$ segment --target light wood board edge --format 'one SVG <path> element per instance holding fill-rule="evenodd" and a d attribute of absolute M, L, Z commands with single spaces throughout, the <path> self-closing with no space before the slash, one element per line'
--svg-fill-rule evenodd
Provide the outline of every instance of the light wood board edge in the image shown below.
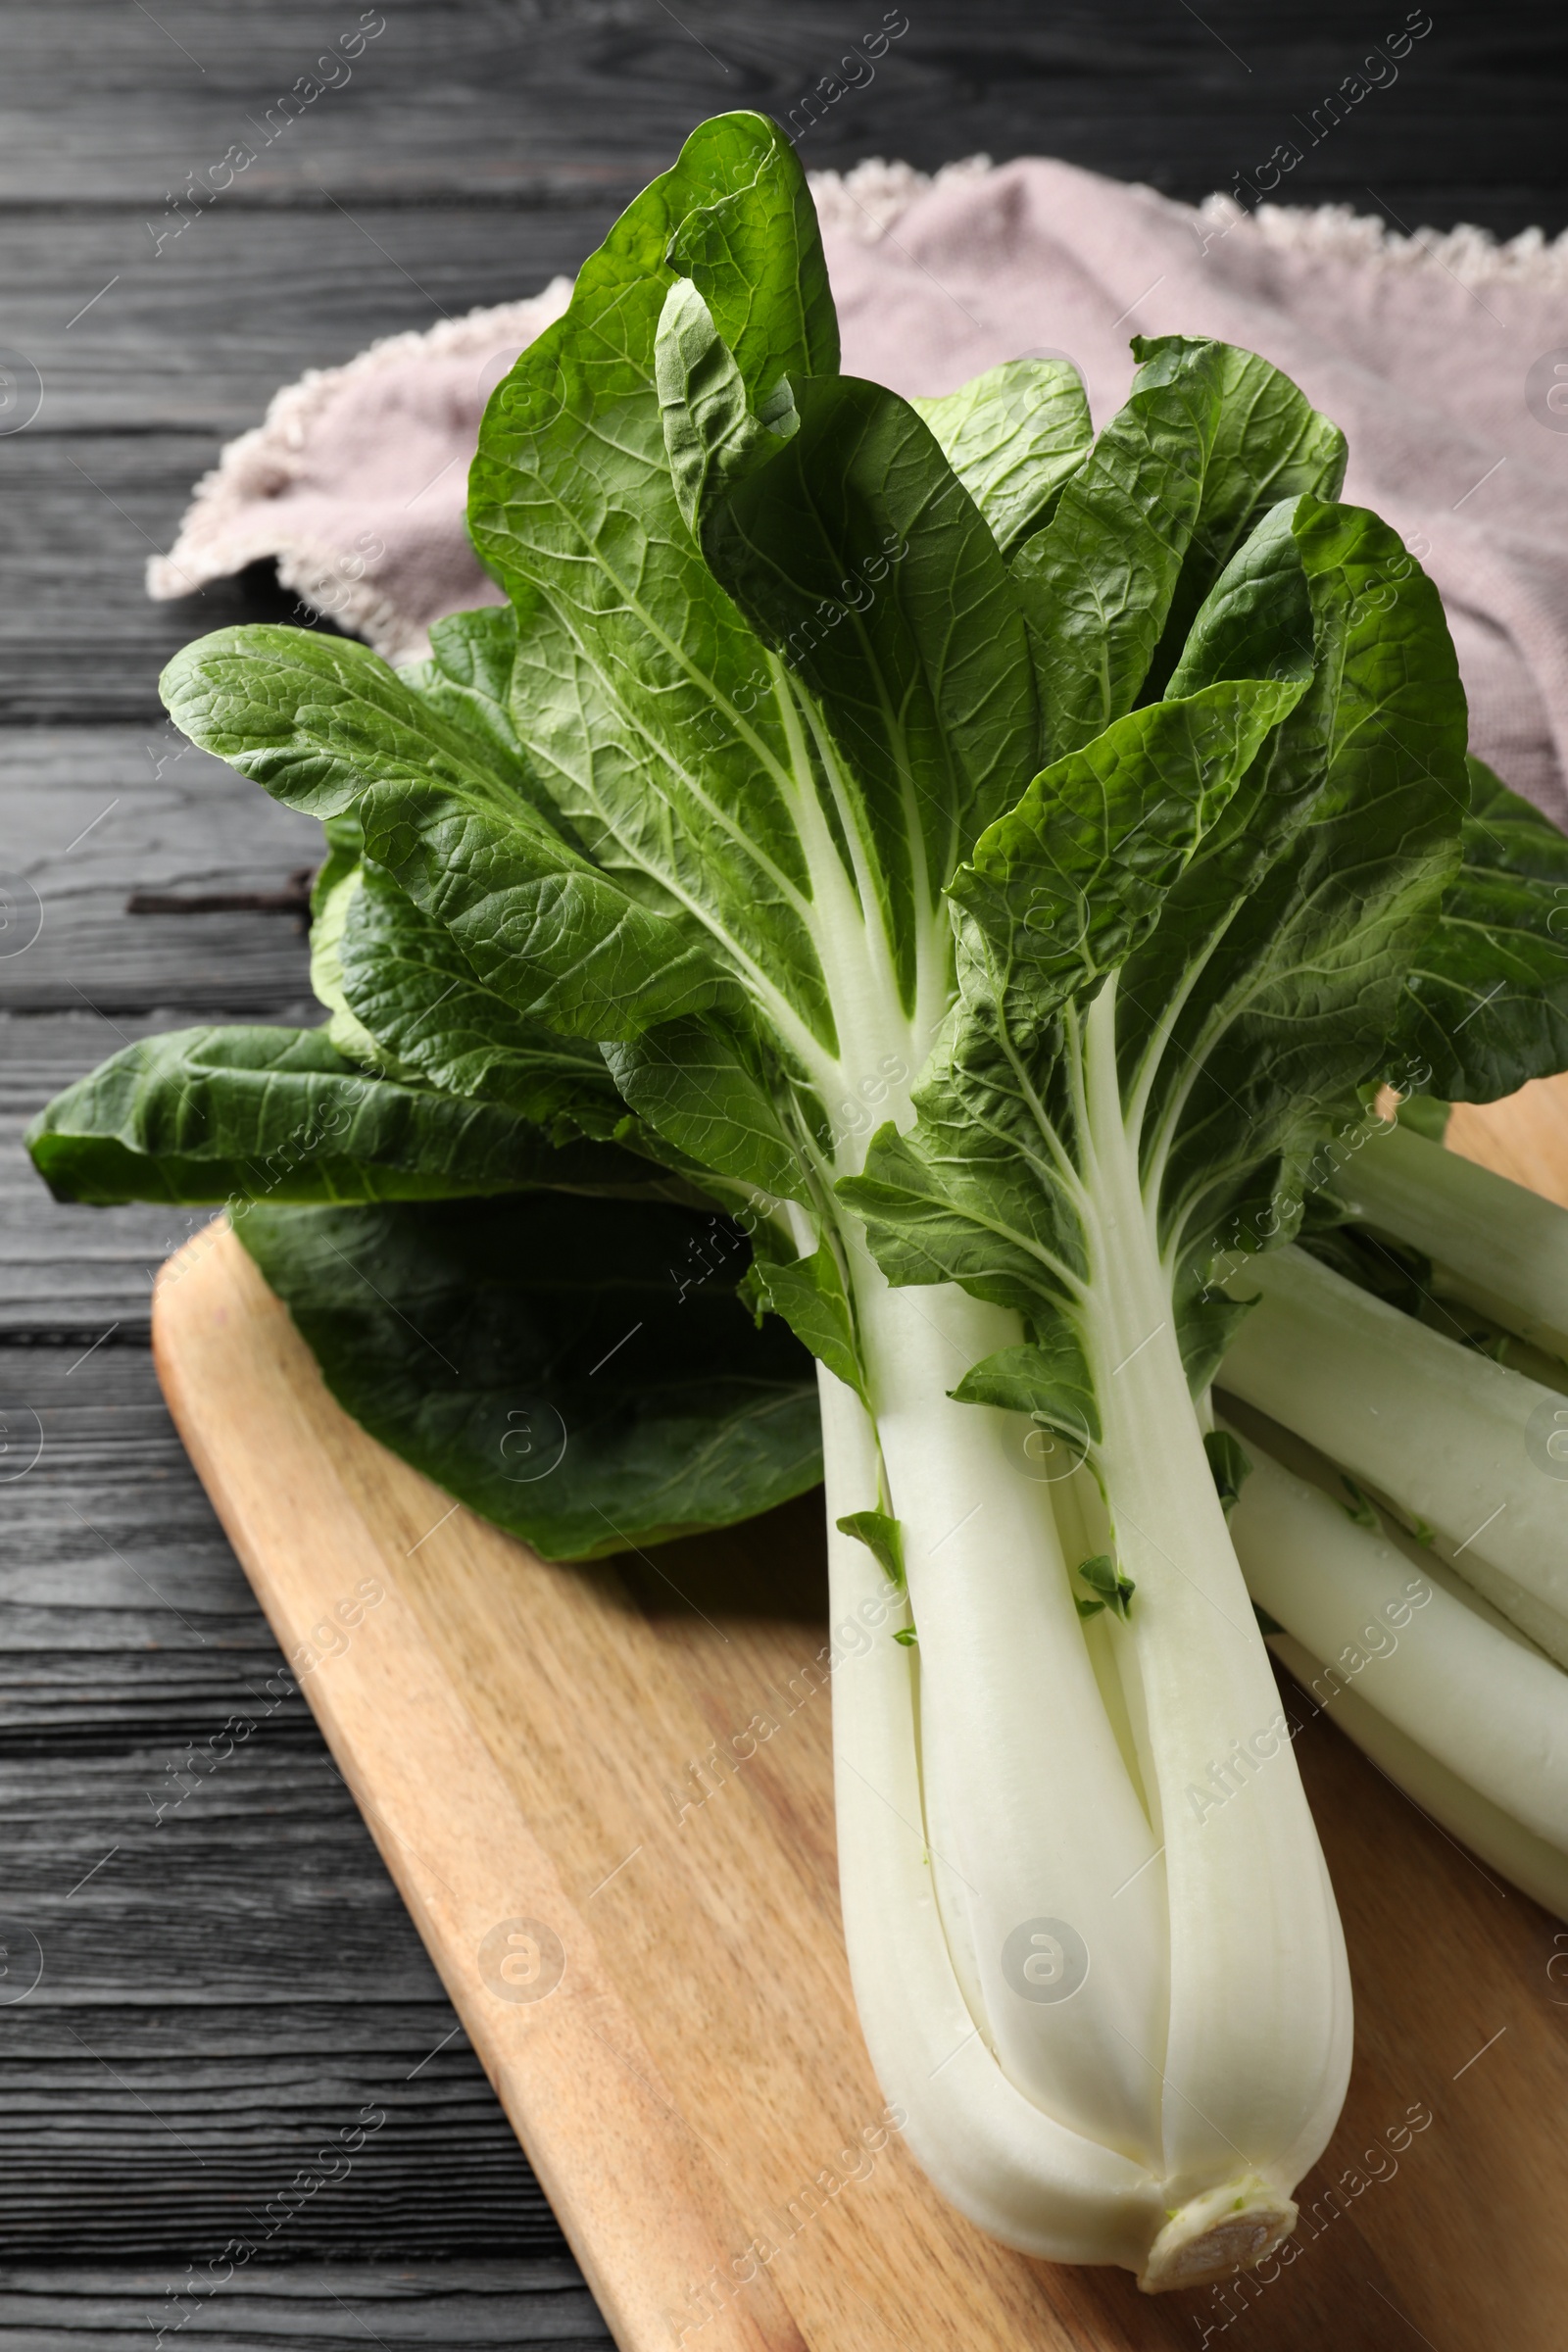
<path fill-rule="evenodd" d="M 451 1996 L 461 2002 L 471 2039 L 623 2352 L 666 2352 L 690 2288 L 747 2239 L 721 2182 L 612 1984 L 593 1936 L 516 1803 L 320 1439 L 321 1406 L 335 1412 L 317 1375 L 315 1397 L 299 1376 L 302 1343 L 223 1221 L 198 1235 L 164 1267 L 154 1296 L 153 1344 L 160 1378 L 174 1422 L 287 1657 L 306 1645 L 321 1611 L 319 1579 L 298 1564 L 328 1554 L 345 1597 L 368 1578 L 386 1590 L 353 1634 L 354 1673 L 333 1676 L 329 1659 L 314 1670 L 309 1697 L 316 1717 Z M 763 2276 L 703 2328 L 711 2352 L 808 2352 L 772 2281 Z M 474 1997 L 472 1975 L 498 1981 L 507 1922 L 538 1923 L 558 1939 L 565 1964 L 558 1985 L 544 1998 Z M 227 1411 L 223 1328 L 236 1315 L 268 1343 L 268 1357 Z M 294 1515 L 294 1543 L 280 1548 L 275 1535 Z M 463 1951 L 476 1956 L 469 1976 L 453 1962 Z"/>

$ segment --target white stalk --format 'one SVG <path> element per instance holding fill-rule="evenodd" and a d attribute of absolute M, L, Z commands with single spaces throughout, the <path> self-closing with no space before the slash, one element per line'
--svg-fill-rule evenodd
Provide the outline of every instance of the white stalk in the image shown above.
<path fill-rule="evenodd" d="M 1140 1183 L 1135 1136 L 1127 1132 L 1117 1077 L 1113 983 L 1096 1000 L 1087 1024 L 1084 1060 L 1088 1133 L 1092 1308 L 1083 1320 L 1103 1435 L 1097 1454 L 1121 1568 L 1138 1586 L 1128 1623 L 1114 1630 L 1131 1654 L 1138 1678 L 1170 1908 L 1170 2003 L 1162 2110 L 1163 2163 L 1173 2204 L 1241 2166 L 1288 2189 L 1322 2149 L 1344 2097 L 1350 2058 L 1348 1985 L 1343 1936 L 1306 1800 L 1290 1753 L 1218 1812 L 1196 1808 L 1188 1791 L 1278 1714 L 1278 1693 L 1226 1527 L 1180 1361 L 1168 1280 Z"/>
<path fill-rule="evenodd" d="M 873 1419 L 829 1374 L 821 1374 L 829 1519 L 881 1507 L 900 1520 L 916 1647 L 880 1632 L 869 1654 L 836 1667 L 834 1707 L 842 1895 L 856 1999 L 883 2089 L 908 2112 L 910 2145 L 944 2194 L 1006 2242 L 1057 2259 L 1128 2263 L 1150 2288 L 1197 2282 L 1264 2254 L 1295 2223 L 1290 2189 L 1327 2144 L 1348 2082 L 1351 2015 L 1343 1938 L 1315 1833 L 1290 1751 L 1217 1818 L 1191 1804 L 1190 1786 L 1279 1714 L 1277 1691 L 1224 1523 L 1171 1327 L 1171 1298 L 1115 1086 L 1112 992 L 1088 1029 L 1084 1108 L 1092 1265 L 1087 1346 L 1104 1432 L 1098 1458 L 1120 1565 L 1138 1584 L 1129 1624 L 1104 1614 L 1086 1637 L 1048 1487 L 1025 1448 L 1024 1417 L 952 1401 L 948 1393 L 977 1360 L 1020 1339 L 1017 1318 L 946 1286 L 894 1291 L 858 1250 L 850 1253 Z M 834 1621 L 888 1609 L 889 1584 L 866 1546 L 831 1536 Z M 1061 1494 L 1061 1518 L 1075 1545 L 1087 1536 L 1080 1496 Z"/>
<path fill-rule="evenodd" d="M 1018 1441 L 1029 1426 L 1017 1416 L 952 1401 L 946 1393 L 977 1359 L 1022 1338 L 1016 1318 L 947 1287 L 894 1293 L 874 1270 L 858 1271 L 858 1302 L 892 1511 L 900 1519 L 918 1652 L 922 1767 L 955 1848 L 941 1857 L 965 1911 L 985 2012 L 981 2024 L 1010 2081 L 1058 2120 L 1158 2172 L 1165 1990 L 1163 1876 L 1150 1825 L 1129 1780 L 1095 1677 L 1047 1498 Z M 1041 1920 L 1066 1923 L 1064 1971 L 1088 1973 L 1064 1998 L 1033 1998 L 1014 1934 Z"/>
<path fill-rule="evenodd" d="M 1324 1711 L 1387 1777 L 1442 1828 L 1558 1918 L 1568 1920 L 1568 1853 L 1541 1838 L 1487 1798 L 1348 1687 L 1339 1688 Z M 1287 1635 L 1270 1637 L 1269 1645 L 1299 1683 L 1315 1695 L 1324 1690 L 1326 1669 L 1300 1642 Z"/>
<path fill-rule="evenodd" d="M 1335 1197 L 1352 1213 L 1412 1246 L 1433 1261 L 1440 1288 L 1465 1298 L 1497 1323 L 1549 1353 L 1568 1358 L 1568 1210 L 1438 1144 L 1397 1125 L 1372 1138 L 1333 1182 Z"/>
<path fill-rule="evenodd" d="M 838 1518 L 877 1504 L 879 1474 L 875 1429 L 855 1395 L 820 1366 L 832 1623 L 879 1627 L 868 1654 L 845 1658 L 834 1669 L 835 1807 L 844 1927 L 855 1998 L 873 2066 L 886 2096 L 906 2113 L 906 2138 L 938 2189 L 991 2235 L 1042 2259 L 1140 2266 L 1165 2219 L 1158 2182 L 1132 2159 L 1058 2122 L 1009 2082 L 964 1998 L 938 1908 L 926 1840 L 916 1709 L 917 1655 L 894 1641 L 887 1627 L 889 1581 L 866 1546 L 837 1531 Z"/>
<path fill-rule="evenodd" d="M 1313 1691 L 1321 1704 L 1335 1686 L 1353 1682 L 1355 1694 L 1488 1800 L 1545 1841 L 1568 1849 L 1568 1679 L 1554 1663 L 1496 1630 L 1311 1485 L 1294 1476 L 1249 1440 L 1252 1469 L 1231 1517 L 1231 1529 L 1251 1594 L 1305 1649 L 1329 1662 L 1330 1678 Z"/>
<path fill-rule="evenodd" d="M 939 2191 L 990 2234 L 1039 2259 L 1132 2268 L 1146 2289 L 1197 2285 L 1265 2257 L 1295 2223 L 1296 2208 L 1276 2184 L 1238 2168 L 1179 2206 L 1159 2173 L 1048 2111 L 1012 2081 L 994 2048 L 990 2017 L 977 2018 L 962 1987 L 939 1908 L 927 1839 L 920 1730 L 936 1639 L 927 1626 L 925 1656 L 895 1642 L 887 1625 L 889 1583 L 867 1547 L 837 1531 L 837 1518 L 878 1504 L 881 1481 L 876 1429 L 853 1394 L 820 1367 L 833 1627 L 879 1628 L 868 1653 L 852 1635 L 834 1671 L 833 1711 L 841 1897 L 852 1983 L 868 2050 L 885 2095 L 906 2112 L 906 2139 Z M 892 1293 L 878 1330 L 895 1345 L 911 1337 L 897 1313 L 908 1298 Z M 1033 1834 L 1048 1843 L 1060 1813 L 1043 1788 Z M 1018 1474 L 985 1446 L 998 1495 Z M 953 1405 L 950 1411 L 994 1424 L 1010 1418 Z M 1001 1763 L 1005 1764 L 1007 1725 L 995 1725 Z M 1293 2181 L 1318 2152 L 1319 2141 L 1289 2176 Z M 945 1295 L 925 1290 L 917 1298 L 927 1308 Z M 1088 1981 L 1060 2007 L 1075 2009 Z M 975 1303 L 958 1298 L 957 1320 Z"/>
<path fill-rule="evenodd" d="M 1248 1260 L 1227 1285 L 1238 1298 L 1262 1292 L 1226 1355 L 1217 1384 L 1298 1434 L 1352 1474 L 1383 1491 L 1407 1521 L 1433 1525 L 1445 1556 L 1510 1616 L 1520 1591 L 1560 1620 L 1568 1617 L 1568 1565 L 1563 1484 L 1543 1454 L 1568 1406 L 1563 1396 L 1443 1337 L 1339 1276 L 1298 1249 L 1287 1248 Z M 1542 1621 L 1515 1618 L 1536 1639 Z"/>

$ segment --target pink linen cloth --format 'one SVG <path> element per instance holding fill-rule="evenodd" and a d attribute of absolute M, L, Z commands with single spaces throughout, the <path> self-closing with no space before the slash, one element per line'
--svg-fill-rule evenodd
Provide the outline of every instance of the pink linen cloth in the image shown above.
<path fill-rule="evenodd" d="M 1568 818 L 1568 235 L 1550 244 L 1534 229 L 1502 246 L 1476 229 L 1399 235 L 1341 209 L 1243 208 L 1219 195 L 1195 208 L 1049 160 L 1024 160 L 994 169 L 978 158 L 927 179 L 904 166 L 873 164 L 812 179 L 843 328 L 844 367 L 909 395 L 945 392 L 999 362 L 1029 354 L 1065 353 L 1083 374 L 1097 425 L 1124 399 L 1134 368 L 1128 337 L 1180 332 L 1243 344 L 1280 366 L 1346 431 L 1351 451 L 1346 497 L 1372 507 L 1398 531 L 1441 588 L 1472 707 L 1472 747 L 1562 825 Z M 231 446 L 198 489 L 173 549 L 150 564 L 150 592 L 168 598 L 274 555 L 282 581 L 398 662 L 420 655 L 431 619 L 498 597 L 463 532 L 466 475 L 485 399 L 518 350 L 562 312 L 570 288 L 559 278 L 540 296 L 398 338 L 278 393 L 263 425 Z"/>

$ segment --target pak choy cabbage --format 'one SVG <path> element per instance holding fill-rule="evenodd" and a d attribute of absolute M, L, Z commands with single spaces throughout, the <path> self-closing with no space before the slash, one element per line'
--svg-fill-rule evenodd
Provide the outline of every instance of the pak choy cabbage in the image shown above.
<path fill-rule="evenodd" d="M 469 531 L 506 602 L 438 622 L 429 660 L 396 671 L 356 642 L 268 625 L 218 631 L 169 665 L 164 699 L 188 737 L 327 829 L 312 940 L 324 1028 L 189 1030 L 129 1047 L 40 1114 L 29 1148 L 59 1198 L 222 1202 L 351 1413 L 453 1493 L 560 1559 L 584 1559 L 748 1517 L 826 1478 L 833 1610 L 879 1628 L 833 1681 L 840 1871 L 850 1968 L 871 2060 L 930 2178 L 980 2226 L 1037 2256 L 1126 2265 L 1149 2289 L 1196 2283 L 1271 2252 L 1341 2110 L 1352 2043 L 1344 1939 L 1264 1641 L 1308 1678 L 1338 1658 L 1343 1720 L 1392 1773 L 1544 1900 L 1568 1899 L 1568 1567 L 1552 1508 L 1568 1444 L 1568 1219 L 1435 1142 L 1448 1102 L 1490 1100 L 1568 1061 L 1568 842 L 1466 753 L 1466 706 L 1439 598 L 1393 529 L 1342 499 L 1343 436 L 1263 359 L 1200 338 L 1140 340 L 1131 397 L 1096 433 L 1070 365 L 1020 359 L 945 397 L 912 401 L 844 373 L 811 196 L 782 133 L 740 113 L 704 124 L 582 269 L 568 312 L 524 352 L 489 403 L 469 482 Z"/>

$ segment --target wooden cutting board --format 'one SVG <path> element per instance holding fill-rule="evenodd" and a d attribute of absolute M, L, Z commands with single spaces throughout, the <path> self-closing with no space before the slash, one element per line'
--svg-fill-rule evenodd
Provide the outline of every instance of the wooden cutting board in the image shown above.
<path fill-rule="evenodd" d="M 583 1568 L 546 1565 L 379 1447 L 333 1403 L 287 1315 L 220 1222 L 168 1263 L 154 1304 L 160 1379 L 182 1437 L 454 2002 L 624 2352 L 1119 2352 L 1223 2343 L 1227 2352 L 1369 2352 L 1424 2340 L 1438 2352 L 1558 2352 L 1568 2326 L 1568 1933 L 1437 1830 L 1319 1715 L 1296 1742 L 1345 1918 L 1357 2002 L 1356 2063 L 1345 2117 L 1324 2162 L 1303 2185 L 1295 2259 L 1259 2282 L 1147 2299 L 1125 2273 L 1050 2267 L 1001 2249 L 941 2203 L 890 2125 L 856 2026 L 836 1902 L 821 1502 L 813 1495 L 742 1529 Z M 1568 1201 L 1568 1091 L 1554 1081 L 1489 1111 L 1456 1113 L 1455 1146 Z"/>

